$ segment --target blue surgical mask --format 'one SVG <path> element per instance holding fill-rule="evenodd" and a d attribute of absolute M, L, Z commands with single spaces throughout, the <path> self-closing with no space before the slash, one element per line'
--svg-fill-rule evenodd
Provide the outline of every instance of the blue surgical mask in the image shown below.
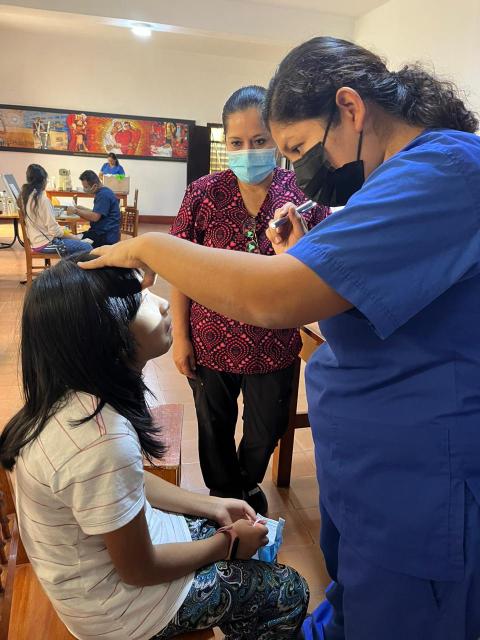
<path fill-rule="evenodd" d="M 268 148 L 266 149 L 258 149 L 234 151 L 228 151 L 228 163 L 230 168 L 239 180 L 244 183 L 251 184 L 258 184 L 264 180 L 274 169 L 276 165 L 276 148 Z"/>

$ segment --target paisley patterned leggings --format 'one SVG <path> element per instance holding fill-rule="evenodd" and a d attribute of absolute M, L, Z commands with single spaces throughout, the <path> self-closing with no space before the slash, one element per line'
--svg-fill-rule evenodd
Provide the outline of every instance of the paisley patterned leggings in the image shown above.
<path fill-rule="evenodd" d="M 309 591 L 305 580 L 291 567 L 250 560 L 246 561 L 222 561 L 205 567 L 197 571 L 189 594 L 174 618 L 164 629 L 151 640 L 167 639 L 188 631 L 219 626 L 224 634 L 226 640 L 292 640 L 296 637 L 305 616 L 309 599 Z M 215 534 L 217 525 L 205 519 L 195 519 L 186 517 L 193 540 L 203 539 Z"/>

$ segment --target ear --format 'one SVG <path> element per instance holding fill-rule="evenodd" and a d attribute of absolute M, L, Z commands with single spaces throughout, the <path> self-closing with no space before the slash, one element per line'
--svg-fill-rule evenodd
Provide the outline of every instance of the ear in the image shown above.
<path fill-rule="evenodd" d="M 357 133 L 361 133 L 364 127 L 366 114 L 366 106 L 364 101 L 360 96 L 357 91 L 348 87 L 341 87 L 336 94 L 336 103 L 339 109 L 340 117 L 342 122 L 348 122 L 354 129 Z"/>

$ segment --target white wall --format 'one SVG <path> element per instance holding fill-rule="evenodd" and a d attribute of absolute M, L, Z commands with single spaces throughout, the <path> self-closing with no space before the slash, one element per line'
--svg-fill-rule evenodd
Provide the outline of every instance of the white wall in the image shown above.
<path fill-rule="evenodd" d="M 448 0 L 391 0 L 385 4 L 357 19 L 354 33 L 356 42 L 388 58 L 390 68 L 397 68 L 406 62 L 419 60 L 434 64 L 435 71 L 452 79 L 467 92 L 469 102 L 475 111 L 480 112 L 480 75 L 478 67 L 480 62 L 480 0 L 462 0 L 455 2 Z"/>
<path fill-rule="evenodd" d="M 198 42 L 188 50 L 172 49 L 169 34 L 155 33 L 149 42 L 135 40 L 128 30 L 102 26 L 91 26 L 88 34 L 72 25 L 70 29 L 63 26 L 52 30 L 46 21 L 40 29 L 2 23 L 0 14 L 0 82 L 2 103 L 114 113 L 191 119 L 200 124 L 219 121 L 224 101 L 233 90 L 245 84 L 267 82 L 274 68 L 274 61 L 254 59 L 258 52 L 252 45 L 250 56 L 246 50 L 245 57 L 228 57 L 203 53 Z M 186 180 L 186 163 L 121 159 L 121 163 L 131 177 L 131 187 L 140 189 L 139 206 L 141 214 L 175 215 L 185 188 Z M 57 174 L 59 168 L 71 169 L 74 185 L 82 169 L 91 168 L 98 171 L 103 162 L 101 158 L 95 158 L 9 152 L 0 152 L 0 173 L 14 173 L 20 185 L 24 180 L 25 168 L 31 162 L 41 163 L 51 174 Z"/>

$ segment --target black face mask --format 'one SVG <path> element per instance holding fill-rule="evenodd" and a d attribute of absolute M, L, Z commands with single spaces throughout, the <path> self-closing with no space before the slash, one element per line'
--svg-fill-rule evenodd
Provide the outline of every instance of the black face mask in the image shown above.
<path fill-rule="evenodd" d="M 365 180 L 363 162 L 360 157 L 363 133 L 360 133 L 357 155 L 357 160 L 346 164 L 336 170 L 326 158 L 325 143 L 331 123 L 331 118 L 325 132 L 323 140 L 310 149 L 301 159 L 293 163 L 297 184 L 307 197 L 320 204 L 331 206 L 343 206 L 353 194 L 361 188 Z"/>

